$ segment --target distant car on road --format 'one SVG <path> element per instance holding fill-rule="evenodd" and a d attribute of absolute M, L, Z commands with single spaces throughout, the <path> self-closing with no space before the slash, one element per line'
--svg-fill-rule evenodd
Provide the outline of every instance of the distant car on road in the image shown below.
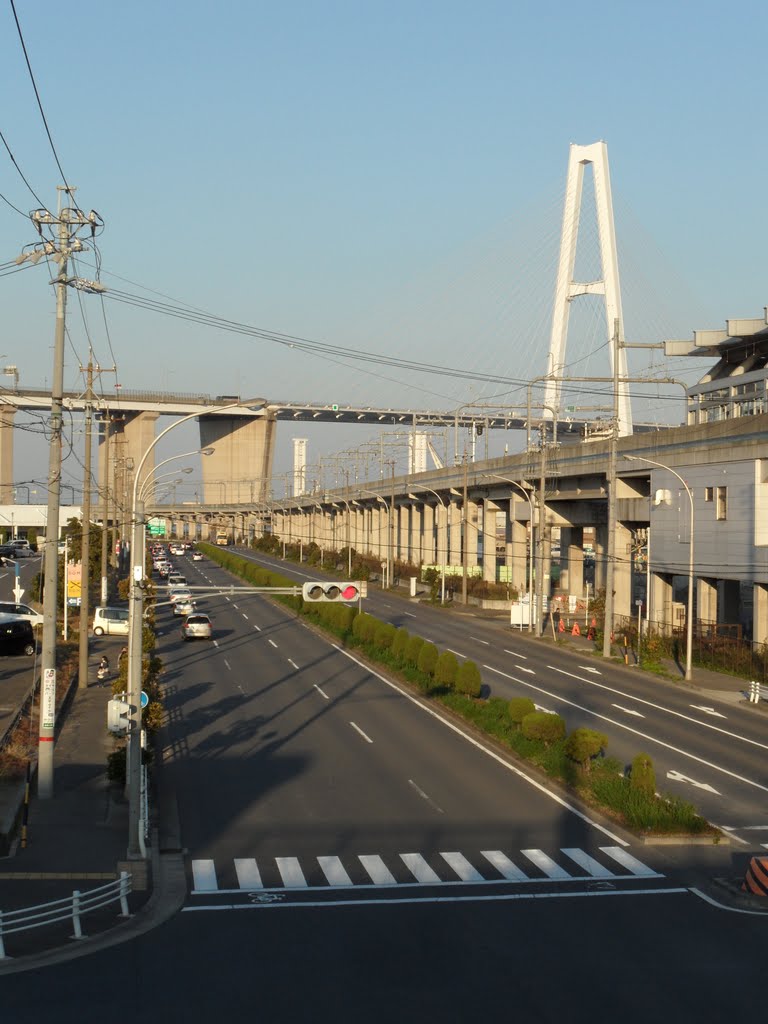
<path fill-rule="evenodd" d="M 213 636 L 213 630 L 212 623 L 208 615 L 199 613 L 195 613 L 188 616 L 182 624 L 181 631 L 182 638 L 186 641 L 194 639 L 205 639 L 212 640 Z"/>
<path fill-rule="evenodd" d="M 195 611 L 195 601 L 189 597 L 181 597 L 173 602 L 173 612 L 174 616 L 188 616 Z"/>
<path fill-rule="evenodd" d="M 203 556 L 200 551 L 194 550 L 192 553 L 192 561 L 199 561 L 203 560 Z"/>
<path fill-rule="evenodd" d="M 11 615 L 20 618 L 24 618 L 34 626 L 42 625 L 44 621 L 43 615 L 30 606 L 25 604 L 9 602 L 0 602 L 0 614 L 5 615 Z"/>
<path fill-rule="evenodd" d="M 34 655 L 36 649 L 34 635 L 31 623 L 27 619 L 18 617 L 14 615 L 2 614 L 0 618 L 0 656 L 23 654 L 29 656 Z"/>

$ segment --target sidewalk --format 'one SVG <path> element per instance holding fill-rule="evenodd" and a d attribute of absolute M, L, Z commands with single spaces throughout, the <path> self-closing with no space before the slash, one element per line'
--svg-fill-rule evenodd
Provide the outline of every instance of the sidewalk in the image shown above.
<path fill-rule="evenodd" d="M 53 795 L 51 799 L 39 799 L 33 782 L 25 848 L 18 834 L 7 856 L 0 858 L 0 910 L 6 911 L 34 906 L 71 896 L 74 889 L 84 892 L 101 886 L 117 878 L 124 868 L 128 836 L 128 808 L 121 789 L 110 784 L 106 774 L 107 755 L 113 750 L 113 740 L 106 728 L 106 704 L 111 696 L 111 686 L 94 683 L 75 693 L 55 745 Z M 7 936 L 5 952 L 14 957 L 54 947 L 67 941 L 73 930 L 70 922 Z M 82 918 L 83 933 L 90 936 L 118 922 L 119 902 Z M 139 889 L 140 880 L 135 880 L 129 904 L 133 912 L 150 896 L 149 888 Z M 13 814 L 15 796 L 10 787 L 0 787 L 0 812 Z M 97 658 L 91 655 L 90 676 L 95 681 Z"/>

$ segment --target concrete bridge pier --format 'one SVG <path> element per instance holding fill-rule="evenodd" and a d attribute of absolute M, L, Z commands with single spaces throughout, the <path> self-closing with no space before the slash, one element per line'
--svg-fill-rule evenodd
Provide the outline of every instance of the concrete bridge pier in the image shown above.
<path fill-rule="evenodd" d="M 13 432 L 16 409 L 4 405 L 0 410 L 0 504 L 5 505 L 14 504 L 13 481 L 14 477 L 13 448 L 14 433 Z"/>
<path fill-rule="evenodd" d="M 227 504 L 265 501 L 272 468 L 276 427 L 276 420 L 265 415 L 249 417 L 220 415 L 214 416 L 201 415 L 199 419 L 200 448 L 214 447 L 214 453 L 202 460 L 204 502 Z"/>

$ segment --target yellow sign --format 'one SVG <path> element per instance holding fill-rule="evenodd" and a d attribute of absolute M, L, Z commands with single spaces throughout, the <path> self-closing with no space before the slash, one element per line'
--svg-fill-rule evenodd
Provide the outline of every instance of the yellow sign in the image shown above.
<path fill-rule="evenodd" d="M 67 566 L 67 598 L 80 598 L 82 589 L 82 562 L 69 562 Z"/>

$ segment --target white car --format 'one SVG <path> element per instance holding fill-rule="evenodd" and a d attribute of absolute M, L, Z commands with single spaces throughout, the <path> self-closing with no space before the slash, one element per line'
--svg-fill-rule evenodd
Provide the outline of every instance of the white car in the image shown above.
<path fill-rule="evenodd" d="M 189 589 L 182 587 L 175 587 L 169 590 L 169 599 L 171 603 L 175 605 L 178 602 L 182 600 L 192 600 L 192 594 Z"/>
<path fill-rule="evenodd" d="M 0 614 L 12 615 L 18 617 L 28 620 L 32 626 L 42 625 L 44 621 L 43 615 L 28 605 L 24 604 L 8 602 L 0 602 Z"/>

